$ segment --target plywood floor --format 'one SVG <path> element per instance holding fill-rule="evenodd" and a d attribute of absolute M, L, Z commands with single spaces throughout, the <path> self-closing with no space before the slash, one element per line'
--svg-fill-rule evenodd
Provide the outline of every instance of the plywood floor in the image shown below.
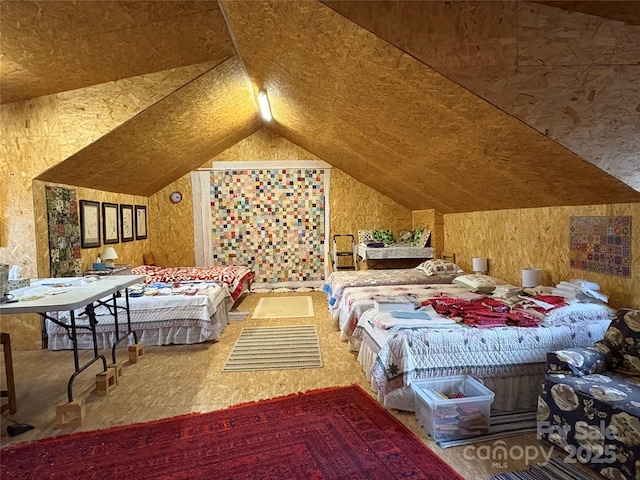
<path fill-rule="evenodd" d="M 328 313 L 326 295 L 320 292 L 298 294 L 312 296 L 316 317 L 310 318 L 270 320 L 249 318 L 236 322 L 230 322 L 218 342 L 198 345 L 182 346 L 147 347 L 145 357 L 138 364 L 125 365 L 123 381 L 107 397 L 95 396 L 93 380 L 100 367 L 96 364 L 76 378 L 73 396 L 86 400 L 86 420 L 78 431 L 100 429 L 195 412 L 206 412 L 245 402 L 266 399 L 291 393 L 332 386 L 357 384 L 371 392 L 354 353 L 348 351 L 346 344 L 341 342 Z M 33 424 L 35 429 L 16 437 L 9 437 L 5 428 L 10 424 L 6 418 L 1 419 L 1 446 L 72 432 L 55 428 L 55 407 L 66 402 L 66 383 L 73 370 L 72 352 L 45 351 L 17 351 L 13 353 L 19 411 L 11 417 L 14 421 Z M 221 368 L 243 327 L 306 324 L 315 322 L 320 338 L 325 367 L 314 369 L 258 372 L 222 373 Z M 483 480 L 497 474 L 526 467 L 524 461 L 508 460 L 506 467 L 493 465 L 491 460 L 465 459 L 475 455 L 465 454 L 464 447 L 441 449 L 422 431 L 411 412 L 391 412 L 412 430 L 430 447 L 466 479 Z M 509 438 L 508 445 L 540 448 L 535 434 Z M 237 309 L 253 311 L 260 297 L 280 294 L 248 294 Z M 126 359 L 125 351 L 118 359 Z"/>

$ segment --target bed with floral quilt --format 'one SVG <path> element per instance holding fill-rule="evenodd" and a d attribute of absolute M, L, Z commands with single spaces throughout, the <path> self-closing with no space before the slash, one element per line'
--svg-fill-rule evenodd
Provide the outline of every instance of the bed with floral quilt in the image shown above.
<path fill-rule="evenodd" d="M 599 302 L 577 302 L 551 310 L 534 326 L 504 326 L 484 328 L 458 323 L 448 326 L 424 327 L 412 320 L 395 319 L 392 312 L 380 312 L 371 308 L 362 314 L 353 335 L 359 346 L 358 359 L 373 389 L 387 407 L 413 411 L 413 395 L 410 386 L 413 381 L 428 378 L 467 374 L 481 380 L 496 394 L 493 407 L 500 410 L 534 409 L 544 376 L 547 352 L 565 348 L 590 345 L 601 339 L 615 314 L 614 310 Z M 451 321 L 450 317 L 431 309 L 428 317 L 437 323 L 444 319 Z"/>
<path fill-rule="evenodd" d="M 470 292 L 466 287 L 450 284 L 432 284 L 428 285 L 382 285 L 359 287 L 350 287 L 344 289 L 339 303 L 331 311 L 332 318 L 340 331 L 341 340 L 349 341 L 358 322 L 363 313 L 370 309 L 374 308 L 374 298 L 379 297 L 394 297 L 407 296 L 412 299 L 418 304 L 425 300 L 439 297 L 478 298 L 483 296 Z"/>
<path fill-rule="evenodd" d="M 254 272 L 245 266 L 233 265 L 224 265 L 193 267 L 164 267 L 148 265 L 143 265 L 132 268 L 132 274 L 142 275 L 146 275 L 145 284 L 152 284 L 158 282 L 171 283 L 175 283 L 195 281 L 212 281 L 226 285 L 233 300 L 237 300 L 244 292 L 248 291 L 249 287 L 255 276 Z"/>
<path fill-rule="evenodd" d="M 413 268 L 403 269 L 372 270 L 338 271 L 331 273 L 324 285 L 323 289 L 328 295 L 329 310 L 332 311 L 339 306 L 344 290 L 351 287 L 360 287 L 392 285 L 417 285 L 440 284 L 451 284 L 456 277 L 465 272 L 455 263 L 440 259 L 434 260 L 428 260 Z"/>

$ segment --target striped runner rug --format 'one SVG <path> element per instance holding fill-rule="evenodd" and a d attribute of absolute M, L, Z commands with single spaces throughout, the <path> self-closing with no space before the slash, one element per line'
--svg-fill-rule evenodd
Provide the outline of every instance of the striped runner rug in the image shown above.
<path fill-rule="evenodd" d="M 583 471 L 579 470 L 571 465 L 563 462 L 562 457 L 554 457 L 544 464 L 541 464 L 530 467 L 526 470 L 505 473 L 492 477 L 488 480 L 596 480 L 597 477 L 589 475 Z"/>
<path fill-rule="evenodd" d="M 442 440 L 437 443 L 441 448 L 445 448 L 493 440 L 526 433 L 537 432 L 536 410 L 532 411 L 508 412 L 491 412 L 490 421 L 490 426 L 486 434 L 454 440 Z"/>
<path fill-rule="evenodd" d="M 298 326 L 248 327 L 243 329 L 221 371 L 225 372 L 258 371 L 271 370 L 321 368 L 323 364 L 316 327 L 312 325 L 302 325 Z"/>

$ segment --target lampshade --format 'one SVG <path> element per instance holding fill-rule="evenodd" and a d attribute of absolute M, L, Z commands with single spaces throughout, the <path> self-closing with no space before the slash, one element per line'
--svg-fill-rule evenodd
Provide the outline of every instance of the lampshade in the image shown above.
<path fill-rule="evenodd" d="M 271 121 L 273 117 L 271 112 L 269 100 L 266 91 L 260 90 L 258 94 L 258 101 L 262 118 L 266 121 Z"/>
<path fill-rule="evenodd" d="M 474 272 L 480 273 L 484 273 L 488 271 L 488 259 L 485 257 L 475 257 L 473 258 L 472 259 L 472 268 Z"/>
<path fill-rule="evenodd" d="M 102 259 L 105 260 L 114 260 L 118 258 L 118 256 L 114 248 L 112 247 L 106 247 L 102 252 Z"/>
<path fill-rule="evenodd" d="M 523 268 L 522 271 L 522 286 L 525 288 L 533 288 L 542 284 L 542 270 L 539 268 Z"/>

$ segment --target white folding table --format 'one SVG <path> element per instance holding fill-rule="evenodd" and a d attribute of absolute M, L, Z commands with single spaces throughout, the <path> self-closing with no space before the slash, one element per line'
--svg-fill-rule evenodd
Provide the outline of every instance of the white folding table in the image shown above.
<path fill-rule="evenodd" d="M 96 341 L 94 303 L 102 304 L 112 309 L 116 326 L 116 340 L 112 347 L 112 360 L 116 364 L 116 345 L 133 333 L 135 342 L 137 343 L 136 335 L 131 328 L 127 287 L 144 281 L 145 275 L 113 275 L 103 277 L 90 281 L 82 277 L 51 278 L 34 281 L 31 286 L 11 291 L 17 301 L 0 304 L 0 314 L 15 314 L 36 313 L 66 328 L 73 343 L 74 366 L 75 370 L 69 380 L 67 390 L 69 402 L 73 402 L 72 386 L 76 376 L 98 360 L 102 360 L 103 372 L 107 372 L 107 363 L 105 357 L 99 353 Z M 93 359 L 80 366 L 76 332 L 76 309 L 83 309 L 90 319 L 89 325 L 81 327 L 91 329 L 94 341 L 93 350 Z M 120 339 L 118 324 L 118 308 L 126 310 L 127 328 L 126 334 Z M 65 323 L 50 315 L 50 313 L 69 311 L 69 324 Z M 116 299 L 123 289 L 126 300 L 125 307 L 117 306 Z"/>

